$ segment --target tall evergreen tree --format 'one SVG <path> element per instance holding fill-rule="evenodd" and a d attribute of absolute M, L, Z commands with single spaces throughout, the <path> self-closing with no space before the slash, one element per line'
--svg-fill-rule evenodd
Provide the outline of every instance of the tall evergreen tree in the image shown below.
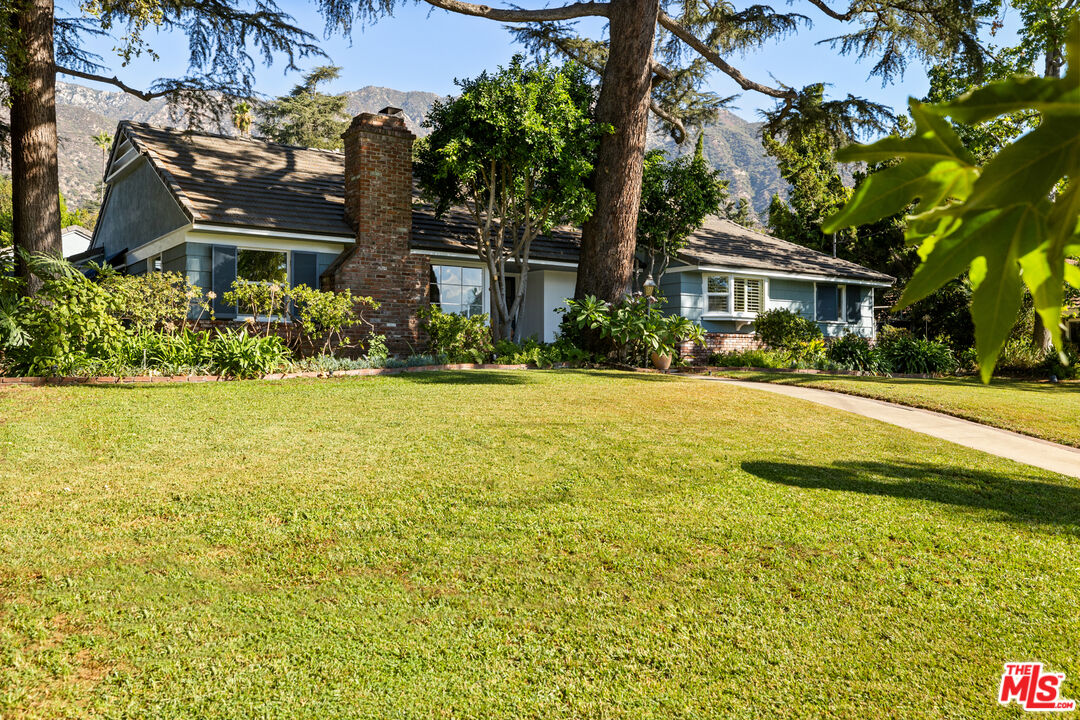
<path fill-rule="evenodd" d="M 350 123 L 345 111 L 347 99 L 344 94 L 330 95 L 320 92 L 319 86 L 337 79 L 341 68 L 334 66 L 320 66 L 304 76 L 302 82 L 294 87 L 290 93 L 262 105 L 259 109 L 259 131 L 265 138 L 278 143 L 325 149 L 340 149 L 343 145 L 341 136 Z"/>
<path fill-rule="evenodd" d="M 703 89 L 714 69 L 726 74 L 743 90 L 773 98 L 779 103 L 769 122 L 783 126 L 801 94 L 799 90 L 779 82 L 770 85 L 745 76 L 728 57 L 761 46 L 809 25 L 813 17 L 756 3 L 740 10 L 728 2 L 660 2 L 656 0 L 617 0 L 575 2 L 543 9 L 499 8 L 458 0 L 426 0 L 429 5 L 456 13 L 518 25 L 517 35 L 539 53 L 560 53 L 589 67 L 601 83 L 596 110 L 597 120 L 616 129 L 601 140 L 593 183 L 597 199 L 596 212 L 584 227 L 576 294 L 615 300 L 627 289 L 632 271 L 645 142 L 650 112 L 679 139 L 686 136 L 686 126 L 708 120 L 725 100 Z M 830 41 L 838 53 L 875 61 L 871 73 L 887 82 L 900 75 L 910 60 L 926 61 L 964 51 L 975 62 L 982 55 L 976 37 L 984 0 L 850 0 L 839 10 L 824 0 L 804 0 L 809 13 L 840 25 L 841 33 Z M 831 131 L 880 126 L 885 109 L 857 97 L 822 102 L 822 114 L 812 120 L 825 123 Z M 366 21 L 392 13 L 396 0 L 358 0 L 359 17 Z M 607 18 L 606 34 L 601 38 L 578 36 L 573 21 L 590 17 Z M 319 0 L 324 7 L 337 7 L 336 0 Z"/>
<path fill-rule="evenodd" d="M 285 56 L 288 69 L 295 69 L 295 59 L 321 54 L 311 34 L 299 28 L 270 0 L 259 0 L 253 8 L 240 0 L 147 0 L 133 3 L 125 0 L 88 0 L 78 5 L 76 16 L 56 15 L 53 0 L 11 0 L 0 9 L 0 80 L 11 108 L 10 132 L 13 186 L 13 233 L 16 245 L 31 252 L 59 252 L 61 248 L 55 93 L 56 74 L 109 84 L 143 100 L 165 97 L 172 105 L 186 107 L 193 122 L 222 118 L 236 97 L 250 97 L 256 53 L 268 64 L 277 56 Z M 105 60 L 83 48 L 87 37 L 110 36 L 116 30 L 117 64 L 126 65 L 138 57 L 157 58 L 149 37 L 154 31 L 178 31 L 188 36 L 189 65 L 184 76 L 158 79 L 145 91 L 130 86 L 110 72 Z M 325 7 L 329 20 L 339 20 L 348 8 Z M 24 267 L 19 271 L 31 281 Z"/>

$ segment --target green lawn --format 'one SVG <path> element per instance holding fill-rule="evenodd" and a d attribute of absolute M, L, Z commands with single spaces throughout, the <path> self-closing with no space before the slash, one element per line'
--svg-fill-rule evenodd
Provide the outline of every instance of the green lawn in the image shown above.
<path fill-rule="evenodd" d="M 995 695 L 1005 660 L 1039 660 L 1066 674 L 1065 697 L 1080 697 L 1080 483 L 817 405 L 697 380 L 610 373 L 529 371 L 457 373 L 331 380 L 116 387 L 19 388 L 0 391 L 0 717 L 215 718 L 717 718 L 958 718 L 1020 716 L 997 707 Z"/>
<path fill-rule="evenodd" d="M 1080 447 L 1080 382 L 1065 382 L 1054 384 L 1003 379 L 994 379 L 988 386 L 973 378 L 954 378 L 930 379 L 775 373 L 747 371 L 723 371 L 722 375 L 740 379 L 815 387 L 884 400 L 937 411 L 1064 444 Z"/>

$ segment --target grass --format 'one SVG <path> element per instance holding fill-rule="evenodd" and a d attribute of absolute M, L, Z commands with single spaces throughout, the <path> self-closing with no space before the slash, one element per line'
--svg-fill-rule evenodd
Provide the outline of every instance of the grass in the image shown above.
<path fill-rule="evenodd" d="M 181 386 L 23 388 L 0 392 L 0 717 L 339 718 L 715 718 L 958 718 L 1020 716 L 998 707 L 994 697 L 1004 661 L 1036 659 L 1065 674 L 1065 697 L 1080 697 L 1080 486 L 1074 481 L 820 406 L 695 380 L 611 373 L 529 371 Z"/>
<path fill-rule="evenodd" d="M 1063 444 L 1080 447 L 1080 382 L 1045 383 L 995 378 L 988 386 L 973 378 L 920 379 L 861 376 L 834 376 L 814 374 L 784 374 L 749 371 L 724 371 L 722 375 L 744 380 L 808 386 L 873 398 L 936 411 Z"/>

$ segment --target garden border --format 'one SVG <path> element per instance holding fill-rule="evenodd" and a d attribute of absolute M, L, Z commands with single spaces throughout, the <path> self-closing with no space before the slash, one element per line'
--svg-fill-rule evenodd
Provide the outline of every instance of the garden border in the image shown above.
<path fill-rule="evenodd" d="M 184 375 L 178 376 L 145 375 L 120 377 L 114 376 L 70 377 L 0 377 L 0 385 L 42 386 L 47 385 L 133 385 L 179 383 L 232 382 L 238 379 L 220 375 Z M 273 373 L 250 379 L 272 381 L 299 378 L 323 378 L 357 376 L 392 375 L 415 372 L 467 370 L 523 370 L 531 368 L 527 364 L 461 363 L 388 368 L 371 368 L 330 371 L 313 371 L 293 373 Z"/>
<path fill-rule="evenodd" d="M 892 373 L 880 374 L 863 371 L 855 371 L 837 370 L 833 371 L 813 369 L 781 368 L 766 368 L 746 366 L 707 366 L 701 369 L 706 372 L 720 372 L 741 371 L 782 374 L 806 374 L 867 377 L 919 379 L 937 379 L 951 377 L 971 376 L 971 373 L 957 374 L 953 375 Z"/>

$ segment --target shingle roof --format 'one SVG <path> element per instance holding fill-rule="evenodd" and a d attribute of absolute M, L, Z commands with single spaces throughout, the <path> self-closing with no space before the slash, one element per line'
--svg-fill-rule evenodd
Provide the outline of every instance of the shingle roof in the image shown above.
<path fill-rule="evenodd" d="M 184 208 L 195 221 L 321 234 L 352 236 L 353 232 L 345 220 L 343 191 L 344 157 L 338 152 L 281 145 L 255 140 L 161 128 L 141 123 L 125 122 L 120 126 L 153 164 Z"/>
<path fill-rule="evenodd" d="M 765 271 L 776 271 L 800 274 L 834 276 L 878 282 L 892 283 L 895 278 L 848 261 L 818 252 L 803 246 L 748 229 L 730 221 L 713 217 L 689 239 L 687 246 L 680 254 L 680 258 L 693 265 L 741 268 Z"/>
<path fill-rule="evenodd" d="M 158 173 L 194 221 L 338 236 L 354 235 L 344 215 L 344 155 L 339 152 L 282 145 L 256 140 L 178 130 L 125 121 L 120 128 L 150 160 Z M 740 226 L 714 217 L 690 241 L 680 257 L 691 264 L 851 278 L 877 282 L 893 282 L 890 276 Z M 465 209 L 453 209 L 440 218 L 414 195 L 411 247 L 432 252 L 474 252 L 473 223 Z M 580 230 L 560 228 L 532 243 L 531 258 L 538 260 L 577 262 L 579 252 Z"/>

